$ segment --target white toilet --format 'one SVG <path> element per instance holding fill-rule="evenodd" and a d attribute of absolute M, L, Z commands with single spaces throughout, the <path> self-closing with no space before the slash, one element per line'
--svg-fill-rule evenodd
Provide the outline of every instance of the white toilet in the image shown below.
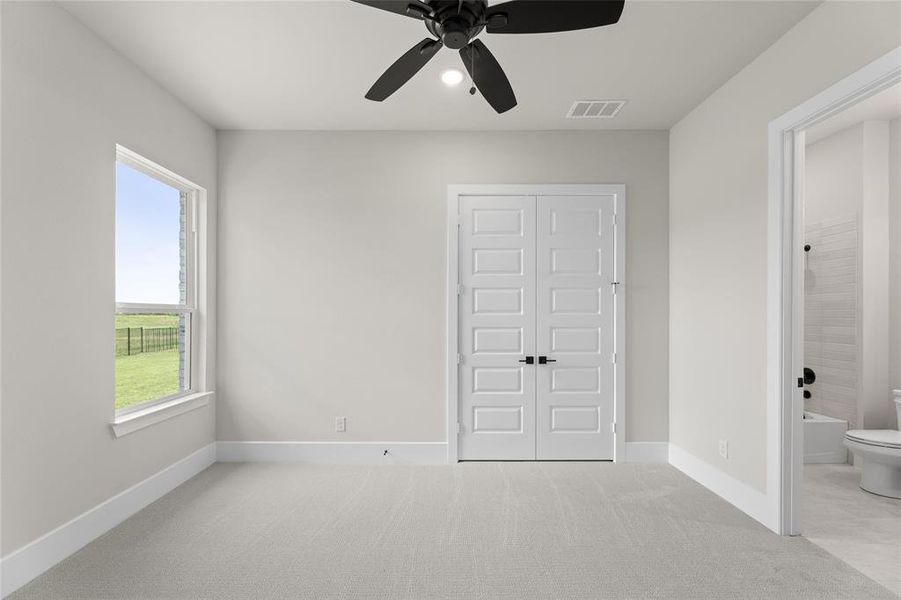
<path fill-rule="evenodd" d="M 844 445 L 863 463 L 860 487 L 869 492 L 879 495 L 894 498 L 901 498 L 901 430 L 850 430 L 845 433 Z M 894 390 L 894 395 L 899 427 L 901 427 L 901 390 Z"/>

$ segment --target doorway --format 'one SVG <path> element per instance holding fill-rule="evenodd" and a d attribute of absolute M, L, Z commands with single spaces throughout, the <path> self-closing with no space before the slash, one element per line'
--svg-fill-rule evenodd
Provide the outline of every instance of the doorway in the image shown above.
<path fill-rule="evenodd" d="M 448 411 L 449 460 L 618 460 L 622 459 L 623 403 L 623 235 L 624 185 L 571 185 L 555 186 L 511 185 L 507 186 L 453 186 L 449 189 L 448 282 Z"/>
<path fill-rule="evenodd" d="M 784 535 L 798 535 L 801 531 L 800 515 L 804 448 L 804 314 L 803 310 L 806 256 L 804 249 L 804 195 L 805 131 L 812 127 L 901 82 L 901 47 L 876 60 L 770 123 L 769 132 L 770 181 L 768 315 L 768 366 L 769 388 L 767 410 L 768 433 L 767 452 L 767 497 L 776 529 Z"/>

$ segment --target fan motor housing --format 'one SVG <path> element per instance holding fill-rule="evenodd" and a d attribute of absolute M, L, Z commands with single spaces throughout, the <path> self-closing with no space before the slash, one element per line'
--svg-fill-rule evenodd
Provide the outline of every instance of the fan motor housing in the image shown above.
<path fill-rule="evenodd" d="M 455 50 L 463 49 L 484 27 L 484 19 L 487 8 L 487 0 L 465 0 L 461 3 L 457 0 L 431 0 L 428 4 L 434 11 L 434 19 L 426 21 L 426 26 L 430 33 L 439 38 L 445 47 Z"/>
<path fill-rule="evenodd" d="M 470 38 L 469 32 L 470 28 L 462 18 L 452 17 L 441 23 L 438 28 L 441 41 L 447 47 L 456 50 L 458 50 L 466 46 Z"/>

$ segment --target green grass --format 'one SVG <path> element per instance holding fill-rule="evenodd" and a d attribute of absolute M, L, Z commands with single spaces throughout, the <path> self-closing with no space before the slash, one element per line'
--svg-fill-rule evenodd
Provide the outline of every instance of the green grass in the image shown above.
<path fill-rule="evenodd" d="M 179 316 L 171 314 L 116 314 L 116 329 L 132 327 L 133 328 L 142 327 L 177 327 L 179 324 Z"/>
<path fill-rule="evenodd" d="M 140 403 L 161 398 L 179 392 L 179 350 L 172 349 L 129 356 L 116 356 L 116 408 L 120 409 Z"/>
<path fill-rule="evenodd" d="M 116 408 L 119 409 L 154 400 L 179 392 L 179 352 L 175 349 L 116 356 Z M 116 314 L 116 329 L 178 327 L 180 317 L 176 314 Z M 126 332 L 117 332 L 117 354 L 124 354 L 128 345 Z"/>

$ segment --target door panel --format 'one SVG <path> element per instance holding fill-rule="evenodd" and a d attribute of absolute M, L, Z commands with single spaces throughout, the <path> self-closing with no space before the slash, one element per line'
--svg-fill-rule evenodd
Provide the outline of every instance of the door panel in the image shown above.
<path fill-rule="evenodd" d="M 614 196 L 460 196 L 459 260 L 460 282 L 458 347 L 460 352 L 459 458 L 463 460 L 557 460 L 612 459 L 614 454 L 614 305 L 613 286 L 615 258 Z M 527 356 L 535 357 L 534 365 L 521 362 Z"/>
<path fill-rule="evenodd" d="M 535 234 L 536 198 L 531 196 L 462 196 L 460 200 L 459 264 L 462 292 L 459 299 L 460 349 L 462 360 L 460 367 L 459 456 L 462 460 L 533 460 L 535 456 L 535 366 L 517 362 L 527 355 L 535 355 Z"/>
<path fill-rule="evenodd" d="M 612 360 L 614 349 L 614 298 L 611 284 L 614 276 L 614 226 L 615 196 L 567 197 L 540 196 L 537 203 L 537 354 L 553 361 L 537 367 L 536 409 L 537 445 L 536 457 L 540 460 L 569 459 L 612 459 L 614 451 L 614 368 Z"/>

